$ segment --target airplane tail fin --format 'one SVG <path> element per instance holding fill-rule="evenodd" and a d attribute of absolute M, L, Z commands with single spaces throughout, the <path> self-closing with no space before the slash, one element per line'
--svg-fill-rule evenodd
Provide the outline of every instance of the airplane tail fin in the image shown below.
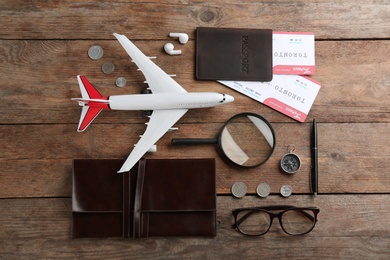
<path fill-rule="evenodd" d="M 77 131 L 80 132 L 84 131 L 87 128 L 103 109 L 109 109 L 109 104 L 108 97 L 103 97 L 89 81 L 83 76 L 77 76 L 77 78 L 81 92 L 82 98 L 77 98 L 71 99 L 78 101 L 81 107 L 82 105 L 82 110 Z"/>
<path fill-rule="evenodd" d="M 96 89 L 86 78 L 86 77 L 78 75 L 77 78 L 81 93 L 83 99 L 97 99 L 102 98 L 102 96 Z"/>

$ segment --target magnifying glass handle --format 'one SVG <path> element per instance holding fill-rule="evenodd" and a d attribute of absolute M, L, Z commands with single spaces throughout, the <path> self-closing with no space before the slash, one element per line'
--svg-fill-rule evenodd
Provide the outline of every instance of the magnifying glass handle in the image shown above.
<path fill-rule="evenodd" d="M 197 144 L 195 145 L 204 144 L 214 144 L 218 143 L 218 139 L 216 138 L 175 138 L 177 139 L 172 139 L 171 142 L 172 145 L 192 145 Z"/>

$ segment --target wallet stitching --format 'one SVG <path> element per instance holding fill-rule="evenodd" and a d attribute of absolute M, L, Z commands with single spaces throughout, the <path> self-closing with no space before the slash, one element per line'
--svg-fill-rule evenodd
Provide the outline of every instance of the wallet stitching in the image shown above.
<path fill-rule="evenodd" d="M 141 159 L 139 162 L 138 169 L 138 174 L 137 181 L 135 198 L 134 209 L 134 237 L 137 238 L 141 237 L 141 226 L 140 228 L 141 222 L 141 206 L 142 198 L 143 186 L 145 167 L 145 159 Z"/>
<path fill-rule="evenodd" d="M 130 177 L 129 173 L 125 173 L 123 176 L 123 236 L 125 237 L 129 237 L 130 235 L 130 228 L 131 224 L 130 224 L 131 204 L 131 197 L 130 199 L 131 194 Z"/>

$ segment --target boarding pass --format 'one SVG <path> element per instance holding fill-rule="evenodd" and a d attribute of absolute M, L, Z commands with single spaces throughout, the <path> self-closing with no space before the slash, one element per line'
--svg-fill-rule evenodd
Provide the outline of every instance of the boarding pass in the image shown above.
<path fill-rule="evenodd" d="M 273 80 L 269 82 L 236 81 L 217 81 L 223 84 L 258 101 L 292 118 L 300 122 L 304 122 L 320 89 L 320 83 L 306 76 L 292 75 L 273 75 Z"/>
<path fill-rule="evenodd" d="M 315 46 L 314 33 L 310 32 L 273 32 L 273 74 L 287 74 L 310 75 L 314 74 L 315 70 Z"/>

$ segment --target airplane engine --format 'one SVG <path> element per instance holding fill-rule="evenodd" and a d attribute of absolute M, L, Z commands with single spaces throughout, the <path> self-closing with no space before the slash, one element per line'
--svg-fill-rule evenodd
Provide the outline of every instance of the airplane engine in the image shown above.
<path fill-rule="evenodd" d="M 154 145 L 148 149 L 147 152 L 149 153 L 153 153 L 157 152 L 157 147 L 158 146 Z M 136 145 L 137 144 L 134 144 L 134 148 Z"/>
<path fill-rule="evenodd" d="M 150 148 L 148 148 L 150 149 L 146 152 L 153 153 L 157 152 L 157 147 L 158 146 L 154 145 Z"/>

